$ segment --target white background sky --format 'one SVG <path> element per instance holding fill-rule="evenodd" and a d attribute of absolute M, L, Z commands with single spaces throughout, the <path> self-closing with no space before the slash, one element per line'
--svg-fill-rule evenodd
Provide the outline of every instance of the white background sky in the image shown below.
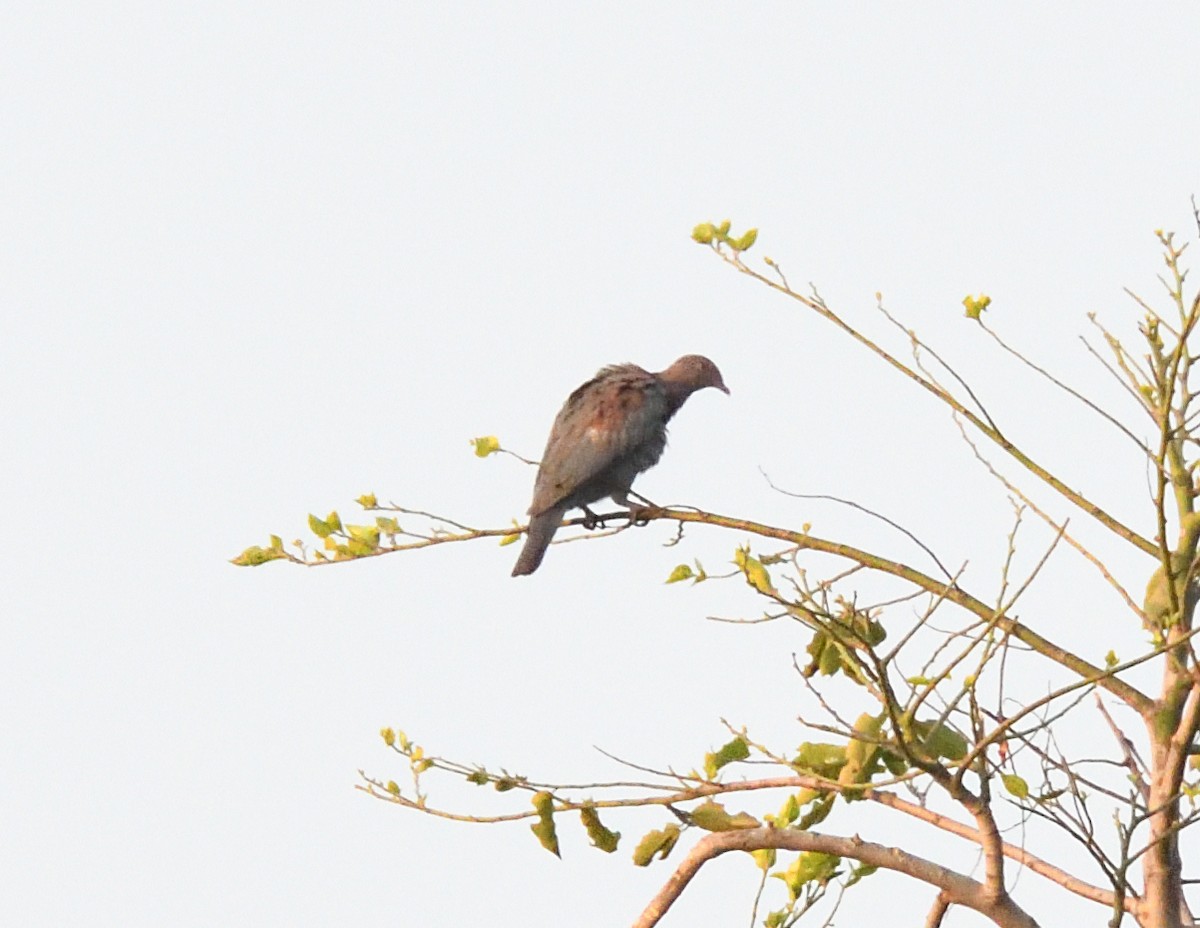
<path fill-rule="evenodd" d="M 10 4 L 0 9 L 0 230 L 6 615 L 0 627 L 0 922 L 17 925 L 627 924 L 669 872 L 668 864 L 635 871 L 627 854 L 659 815 L 611 819 L 627 843 L 610 859 L 564 823 L 562 863 L 540 849 L 525 829 L 444 824 L 356 793 L 357 769 L 403 780 L 376 732 L 400 725 L 431 751 L 563 782 L 624 777 L 593 745 L 649 765 L 691 767 L 725 738 L 721 716 L 787 748 L 806 738 L 794 718 L 813 706 L 789 667 L 795 629 L 706 623 L 706 614 L 756 614 L 741 585 L 662 586 L 672 565 L 698 555 L 715 569 L 743 539 L 697 528 L 672 550 L 666 525 L 554 549 L 532 579 L 508 577 L 517 550 L 483 542 L 313 571 L 280 565 L 238 571 L 225 559 L 272 533 L 300 535 L 306 512 L 352 511 L 361 492 L 493 526 L 525 511 L 533 473 L 510 459 L 475 460 L 466 441 L 483 433 L 536 457 L 563 396 L 604 363 L 629 360 L 657 369 L 693 350 L 715 358 L 734 394 L 700 393 L 676 420 L 667 458 L 638 485 L 647 496 L 798 527 L 916 560 L 900 538 L 842 509 L 779 497 L 762 482 L 760 466 L 790 490 L 850 496 L 907 524 L 992 596 L 1010 510 L 1002 492 L 978 470 L 944 413 L 820 321 L 730 271 L 688 239 L 696 221 L 726 218 L 762 229 L 757 248 L 875 333 L 874 292 L 972 377 L 1007 428 L 1073 483 L 1149 534 L 1143 473 L 1125 447 L 1078 408 L 1037 388 L 961 316 L 966 292 L 991 293 L 993 322 L 1031 355 L 1120 409 L 1120 396 L 1076 341 L 1092 311 L 1127 335 L 1136 319 L 1122 285 L 1153 294 L 1158 226 L 1194 237 L 1188 197 L 1200 189 L 1200 132 L 1195 117 L 1196 6 L 1006 5 L 639 4 L 637 11 L 556 4 L 134 4 Z M 1078 643 L 1090 660 L 1140 635 L 1068 555 L 1022 616 L 1063 639 L 1107 615 L 1114 625 Z M 708 870 L 666 924 L 747 924 L 756 871 L 745 857 Z M 933 893 L 877 876 L 838 922 L 859 925 L 884 894 L 898 924 L 918 922 Z M 830 825 L 919 849 L 912 826 L 889 819 Z M 478 811 L 504 811 L 526 800 L 448 788 L 434 797 Z M 1052 924 L 1051 895 L 1024 873 L 1017 897 Z M 1113 547 L 1114 566 L 1138 589 L 1149 566 Z M 953 844 L 943 861 L 969 868 L 971 849 Z"/>

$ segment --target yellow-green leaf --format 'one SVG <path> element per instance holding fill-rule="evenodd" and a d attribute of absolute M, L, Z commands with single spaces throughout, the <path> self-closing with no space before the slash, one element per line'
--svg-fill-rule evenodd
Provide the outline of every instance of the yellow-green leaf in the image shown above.
<path fill-rule="evenodd" d="M 396 739 L 394 730 L 390 727 L 381 728 L 380 734 L 386 745 L 390 747 L 394 746 Z"/>
<path fill-rule="evenodd" d="M 772 595 L 776 594 L 769 573 L 760 560 L 751 555 L 748 546 L 736 549 L 734 562 L 743 572 L 749 584 L 761 593 Z"/>
<path fill-rule="evenodd" d="M 836 856 L 813 851 L 801 853 L 787 870 L 770 875 L 782 880 L 788 888 L 792 903 L 799 898 L 805 886 L 811 882 L 826 883 L 837 874 L 841 858 Z"/>
<path fill-rule="evenodd" d="M 937 725 L 927 722 L 919 722 L 914 725 L 914 729 L 924 737 L 924 750 L 937 759 L 946 758 L 952 760 L 959 760 L 966 756 L 968 748 L 966 740 L 963 736 L 944 724 Z"/>
<path fill-rule="evenodd" d="M 376 525 L 369 526 L 361 525 L 347 525 L 346 528 L 352 539 L 362 542 L 367 545 L 370 550 L 378 547 L 380 536 L 380 528 Z"/>
<path fill-rule="evenodd" d="M 692 234 L 693 240 L 699 243 L 706 244 L 710 244 L 714 236 L 715 230 L 711 223 L 701 223 L 694 227 Z"/>
<path fill-rule="evenodd" d="M 848 887 L 858 882 L 862 879 L 874 873 L 879 867 L 872 865 L 861 864 L 853 868 L 850 875 L 845 882 L 843 886 Z"/>
<path fill-rule="evenodd" d="M 398 534 L 401 530 L 398 521 L 395 517 L 388 517 L 378 516 L 376 519 L 376 525 L 381 532 L 391 535 Z"/>
<path fill-rule="evenodd" d="M 513 544 L 520 539 L 520 533 L 506 535 L 501 537 L 499 544 L 501 547 Z"/>
<path fill-rule="evenodd" d="M 394 781 L 389 780 L 386 786 L 387 791 L 394 796 L 399 796 L 401 792 L 399 785 Z"/>
<path fill-rule="evenodd" d="M 815 743 L 805 742 L 799 748 L 796 756 L 792 763 L 799 772 L 812 774 L 829 779 L 835 778 L 847 759 L 846 746 L 823 743 Z"/>
<path fill-rule="evenodd" d="M 665 582 L 668 584 L 674 583 L 692 578 L 694 574 L 690 566 L 684 564 L 680 564 L 674 568 Z"/>
<path fill-rule="evenodd" d="M 760 826 L 761 822 L 747 813 L 739 813 L 732 815 L 726 811 L 722 804 L 709 800 L 691 811 L 690 816 L 693 824 L 707 831 L 717 832 L 755 828 Z"/>
<path fill-rule="evenodd" d="M 967 318 L 979 320 L 983 311 L 987 309 L 991 302 L 991 298 L 983 293 L 976 297 L 969 295 L 962 300 L 965 310 L 965 314 Z"/>
<path fill-rule="evenodd" d="M 321 538 L 326 538 L 332 533 L 333 529 L 328 525 L 326 521 L 320 519 L 314 515 L 309 514 L 308 519 L 308 523 L 311 530 L 314 534 Z"/>
<path fill-rule="evenodd" d="M 784 826 L 789 825 L 797 819 L 799 815 L 799 804 L 796 794 L 791 794 L 787 798 L 776 816 L 776 821 Z"/>
<path fill-rule="evenodd" d="M 595 808 L 591 804 L 586 804 L 580 809 L 581 819 L 593 846 L 607 853 L 613 853 L 617 848 L 621 833 L 611 831 L 603 825 Z"/>
<path fill-rule="evenodd" d="M 229 562 L 237 566 L 257 566 L 286 556 L 281 549 L 265 549 L 260 546 L 250 546 Z"/>
<path fill-rule="evenodd" d="M 714 779 L 720 769 L 730 763 L 746 759 L 749 755 L 749 748 L 747 742 L 739 736 L 724 745 L 715 752 L 707 753 L 705 759 L 705 770 L 708 779 Z"/>
<path fill-rule="evenodd" d="M 637 867 L 646 867 L 656 856 L 661 860 L 667 857 L 679 839 L 680 831 L 678 825 L 669 822 L 663 829 L 651 831 L 644 836 L 638 844 L 633 853 L 633 861 Z"/>
<path fill-rule="evenodd" d="M 355 557 L 367 556 L 375 552 L 377 546 L 373 546 L 369 542 L 356 538 L 352 538 L 344 545 L 338 546 L 339 552 L 343 552 Z"/>
<path fill-rule="evenodd" d="M 733 247 L 739 251 L 744 251 L 752 247 L 756 240 L 758 232 L 757 228 L 751 228 L 745 232 L 742 236 L 733 243 Z"/>
<path fill-rule="evenodd" d="M 864 712 L 857 719 L 853 729 L 855 737 L 850 740 L 846 747 L 847 763 L 839 770 L 838 781 L 842 786 L 852 786 L 869 781 L 872 773 L 872 764 L 879 751 L 878 739 L 886 716 L 882 714 L 875 716 Z M 849 800 L 852 794 L 845 794 Z"/>
<path fill-rule="evenodd" d="M 375 494 L 371 493 L 364 494 L 357 499 L 357 502 L 365 509 L 374 509 L 377 505 L 377 500 Z"/>
<path fill-rule="evenodd" d="M 325 522 L 333 532 L 338 532 L 342 530 L 342 525 L 340 517 L 336 511 L 331 511 L 325 519 Z"/>
<path fill-rule="evenodd" d="M 548 791 L 541 791 L 532 796 L 532 802 L 539 816 L 539 821 L 529 827 L 545 849 L 560 857 L 558 841 L 553 816 L 553 797 Z"/>
<path fill-rule="evenodd" d="M 819 794 L 817 799 L 812 803 L 808 812 L 801 818 L 796 827 L 801 830 L 807 830 L 824 821 L 832 810 L 835 797 L 834 793 Z"/>
<path fill-rule="evenodd" d="M 481 458 L 485 458 L 499 451 L 501 446 L 498 437 L 493 435 L 480 437 L 471 440 L 474 450 L 475 455 Z"/>
<path fill-rule="evenodd" d="M 274 551 L 282 551 L 283 546 L 283 542 L 280 536 L 276 535 L 270 535 L 270 548 Z"/>
<path fill-rule="evenodd" d="M 1029 794 L 1029 787 L 1027 781 L 1018 775 L 1014 774 L 1002 774 L 1001 778 L 1006 790 L 1015 797 L 1022 800 L 1028 798 Z"/>
<path fill-rule="evenodd" d="M 750 852 L 758 867 L 765 872 L 775 865 L 777 853 L 775 848 L 763 848 Z"/>

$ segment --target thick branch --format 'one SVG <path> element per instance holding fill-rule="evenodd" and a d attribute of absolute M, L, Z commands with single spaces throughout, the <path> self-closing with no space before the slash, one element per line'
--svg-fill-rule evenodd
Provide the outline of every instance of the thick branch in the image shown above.
<path fill-rule="evenodd" d="M 615 809 L 636 806 L 675 806 L 699 799 L 735 793 L 780 789 L 837 790 L 836 782 L 809 775 L 791 775 L 725 783 L 701 782 L 690 788 L 674 788 L 662 794 L 634 799 L 588 799 L 586 804 L 597 809 Z M 1110 907 L 1115 903 L 1113 892 L 1080 879 L 1020 846 L 1004 842 L 1000 846 L 1004 856 L 1082 898 Z M 942 831 L 981 845 L 984 839 L 976 828 L 883 789 L 867 788 L 863 793 L 863 799 L 880 804 L 926 823 Z M 366 783 L 355 787 L 375 798 L 411 808 L 429 815 L 464 822 L 487 824 L 520 821 L 535 818 L 538 813 L 530 808 L 504 815 L 480 816 L 450 812 L 391 793 L 381 782 L 373 780 L 360 771 Z M 577 787 L 589 791 L 631 785 L 619 783 L 595 783 Z M 1131 913 L 1137 910 L 1138 897 L 1134 895 L 1123 899 L 1123 908 Z M 565 801 L 560 799 L 559 811 L 582 808 L 584 804 Z M 560 790 L 568 787 L 539 783 L 523 786 Z"/>
<path fill-rule="evenodd" d="M 1001 848 L 1005 856 L 1082 898 L 1110 907 L 1114 901 L 1114 892 L 1086 882 L 1016 845 L 1003 842 Z M 982 838 L 978 830 L 947 816 L 902 798 L 893 793 L 880 790 L 868 790 L 863 797 L 924 821 L 945 832 L 982 844 Z M 1125 899 L 1125 910 L 1132 912 L 1137 908 L 1137 897 Z"/>
<path fill-rule="evenodd" d="M 731 851 L 751 851 L 768 848 L 797 851 L 816 851 L 859 861 L 864 864 L 898 872 L 938 888 L 949 904 L 961 905 L 981 913 L 1002 928 L 1037 928 L 1037 922 L 1004 892 L 998 896 L 976 880 L 896 848 L 863 841 L 857 837 L 841 837 L 790 829 L 763 828 L 714 833 L 700 840 L 687 855 L 667 882 L 634 923 L 634 928 L 654 928 L 705 862 Z"/>

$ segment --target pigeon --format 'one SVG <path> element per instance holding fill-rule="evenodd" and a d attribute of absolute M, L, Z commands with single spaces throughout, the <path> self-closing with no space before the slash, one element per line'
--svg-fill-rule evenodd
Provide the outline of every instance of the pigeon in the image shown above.
<path fill-rule="evenodd" d="M 628 498 L 634 478 L 657 463 L 667 443 L 667 424 L 693 392 L 710 386 L 730 394 L 714 362 L 700 355 L 684 355 L 660 373 L 652 373 L 632 363 L 607 366 L 571 394 L 556 417 L 537 473 L 526 541 L 511 575 L 518 576 L 535 572 L 567 510 L 581 507 L 589 518 L 593 517 L 588 505 L 606 497 L 633 510 L 637 509 Z"/>

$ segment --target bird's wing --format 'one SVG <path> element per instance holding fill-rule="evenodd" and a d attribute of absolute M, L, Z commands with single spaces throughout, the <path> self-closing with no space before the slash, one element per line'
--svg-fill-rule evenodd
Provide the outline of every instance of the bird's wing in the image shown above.
<path fill-rule="evenodd" d="M 597 477 L 625 455 L 631 454 L 663 428 L 669 415 L 666 391 L 657 377 L 634 365 L 607 367 L 571 394 L 556 418 L 539 468 L 530 513 L 535 515 L 566 499 L 582 485 Z"/>

